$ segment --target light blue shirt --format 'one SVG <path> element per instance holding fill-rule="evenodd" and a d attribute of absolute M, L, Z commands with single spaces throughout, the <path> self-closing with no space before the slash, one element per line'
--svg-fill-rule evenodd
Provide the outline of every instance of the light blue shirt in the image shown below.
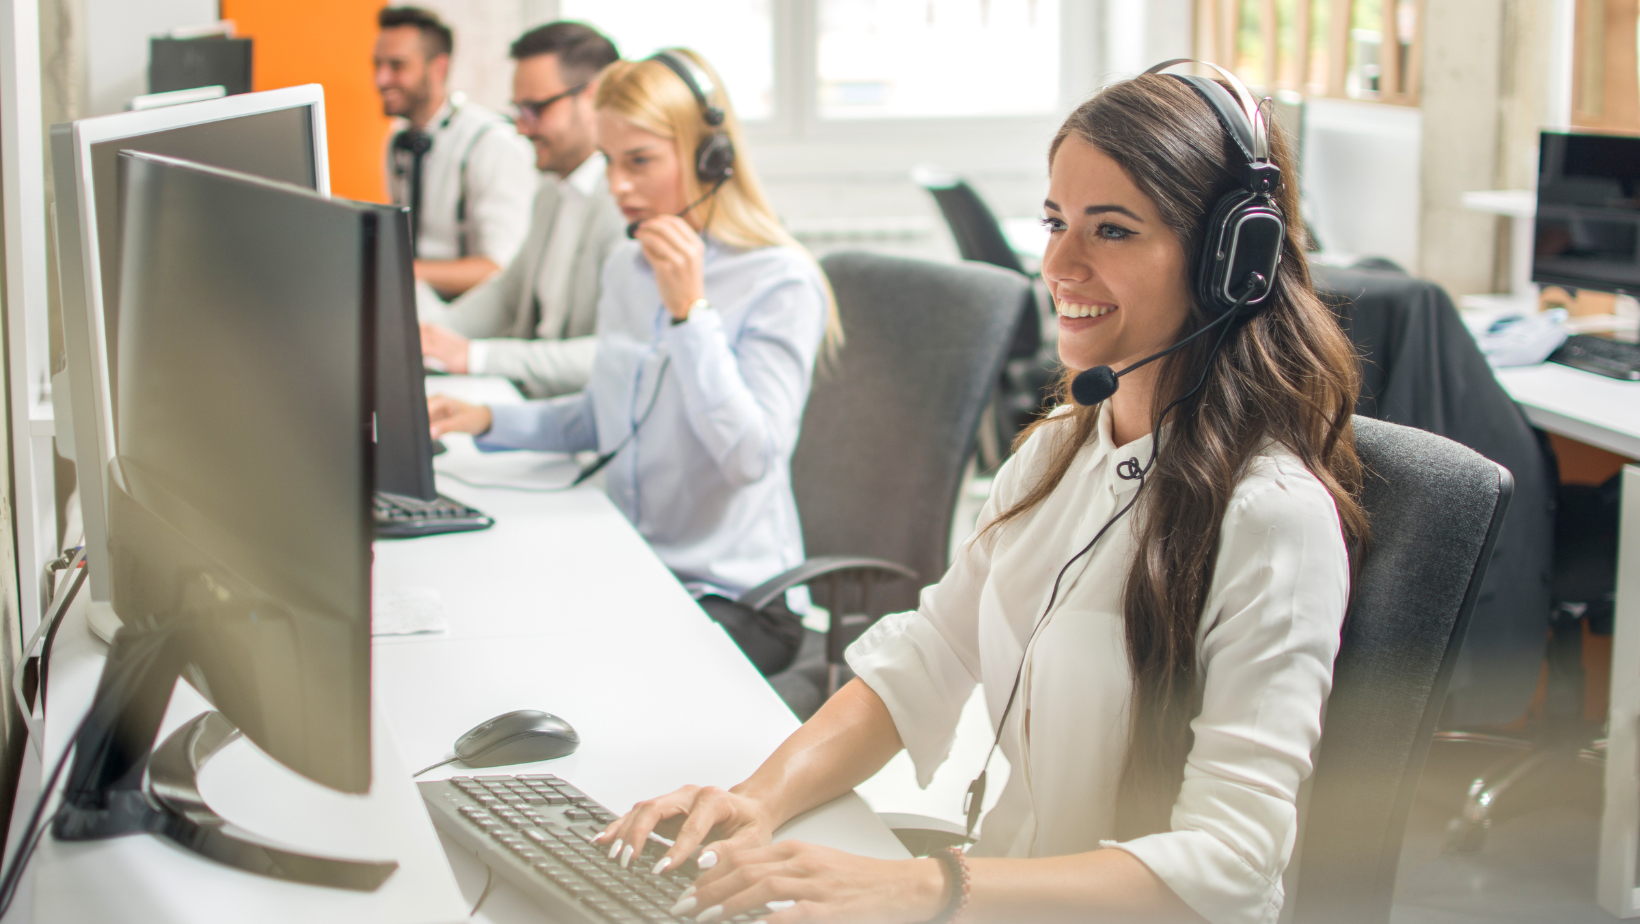
<path fill-rule="evenodd" d="M 705 292 L 712 309 L 694 311 L 685 323 L 674 325 L 637 241 L 624 241 L 613 250 L 602 271 L 596 358 L 586 391 L 547 400 L 494 406 L 491 430 L 477 441 L 480 448 L 610 452 L 632 436 L 605 470 L 607 494 L 694 596 L 716 592 L 731 599 L 803 561 L 804 553 L 789 466 L 826 324 L 827 302 L 821 272 L 805 254 L 786 246 L 737 251 L 708 238 L 704 266 Z M 653 400 L 653 410 L 636 435 L 632 433 Z"/>

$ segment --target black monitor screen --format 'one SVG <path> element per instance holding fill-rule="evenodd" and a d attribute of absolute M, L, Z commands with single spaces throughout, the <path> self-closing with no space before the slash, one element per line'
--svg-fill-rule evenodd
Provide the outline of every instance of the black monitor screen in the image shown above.
<path fill-rule="evenodd" d="M 1541 283 L 1613 292 L 1640 293 L 1640 138 L 1604 135 L 1584 135 L 1543 132 L 1541 139 L 1532 280 Z"/>
<path fill-rule="evenodd" d="M 126 191 L 123 267 L 118 465 L 124 491 L 111 491 L 110 538 L 114 602 L 123 619 L 185 617 L 206 627 L 192 648 L 190 676 L 227 718 L 270 755 L 313 779 L 347 791 L 364 791 L 369 781 L 370 582 L 376 211 L 268 182 L 162 158 L 127 154 L 120 157 Z"/>
<path fill-rule="evenodd" d="M 317 185 L 311 106 L 299 106 L 99 142 L 91 147 L 92 181 L 105 330 L 107 334 L 109 382 L 118 382 L 118 355 L 114 335 L 119 327 L 119 309 L 121 237 L 120 195 L 118 187 L 117 153 L 123 149 L 170 156 L 314 189 Z M 109 413 L 118 421 L 118 393 L 115 389 Z"/>

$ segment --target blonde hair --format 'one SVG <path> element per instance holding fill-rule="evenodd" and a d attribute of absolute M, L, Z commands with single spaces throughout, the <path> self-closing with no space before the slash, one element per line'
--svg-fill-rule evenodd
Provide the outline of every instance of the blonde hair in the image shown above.
<path fill-rule="evenodd" d="M 677 147 L 685 202 L 693 202 L 711 190 L 704 188 L 695 170 L 696 151 L 710 131 L 696 97 L 682 79 L 663 62 L 618 60 L 602 71 L 594 101 L 595 109 L 611 111 L 645 131 L 673 140 Z M 748 250 L 774 246 L 790 247 L 813 260 L 812 255 L 781 225 L 752 170 L 740 125 L 718 74 L 696 51 L 672 47 L 668 52 L 685 57 L 709 77 L 715 89 L 709 100 L 725 114 L 719 129 L 729 136 L 735 151 L 734 170 L 709 203 L 697 207 L 709 209 L 711 236 L 732 247 Z M 826 349 L 828 353 L 842 344 L 843 334 L 832 290 L 822 271 L 821 280 L 827 304 Z"/>

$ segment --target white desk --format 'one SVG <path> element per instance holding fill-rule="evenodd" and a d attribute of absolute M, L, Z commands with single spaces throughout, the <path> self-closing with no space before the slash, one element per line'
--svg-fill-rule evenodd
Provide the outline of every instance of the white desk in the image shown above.
<path fill-rule="evenodd" d="M 1604 804 L 1599 855 L 1597 898 L 1606 911 L 1623 918 L 1640 917 L 1640 743 L 1640 465 L 1630 464 L 1623 470 L 1618 575 L 1614 629 Z M 1535 426 L 1634 459 L 1640 458 L 1640 383 L 1623 382 L 1547 362 L 1540 366 L 1498 370 L 1497 377 Z"/>
<path fill-rule="evenodd" d="M 365 896 L 282 883 L 215 866 L 148 836 L 69 846 L 45 839 L 33 863 L 33 920 L 55 924 L 122 921 L 461 921 L 483 884 L 484 872 L 459 850 L 451 856 L 462 897 L 407 774 L 447 756 L 456 736 L 497 713 L 523 708 L 545 709 L 571 721 L 583 738 L 579 752 L 560 760 L 495 772 L 556 772 L 616 811 L 687 782 L 729 785 L 747 776 L 799 723 L 718 626 L 708 619 L 599 490 L 588 487 L 556 494 L 473 488 L 441 475 L 440 489 L 493 515 L 498 524 L 488 531 L 377 543 L 375 576 L 378 587 L 428 587 L 441 593 L 450 629 L 445 634 L 376 639 L 374 689 L 379 719 L 376 788 L 369 800 L 330 795 L 305 814 L 339 816 L 349 821 L 329 844 L 318 844 L 276 795 L 313 789 L 274 767 L 242 772 L 262 761 L 244 744 L 233 745 L 206 770 L 205 792 L 251 830 L 345 856 L 400 859 L 401 868 L 380 892 Z M 93 690 L 106 649 L 90 638 L 76 612 L 65 622 L 51 674 L 48 756 L 54 757 Z M 873 856 L 906 856 L 899 844 L 859 797 L 850 794 L 794 822 L 781 833 Z M 451 439 L 437 467 L 485 483 L 568 480 L 575 468 L 568 460 L 528 452 L 481 456 L 464 439 Z M 535 906 L 498 879 L 477 920 L 545 920 Z M 179 696 L 165 732 L 202 705 Z M 454 380 L 439 387 L 471 396 L 475 384 Z M 428 779 L 473 772 L 452 765 L 425 775 Z M 366 816 L 379 831 L 360 833 Z M 268 788 L 251 792 L 247 779 Z"/>

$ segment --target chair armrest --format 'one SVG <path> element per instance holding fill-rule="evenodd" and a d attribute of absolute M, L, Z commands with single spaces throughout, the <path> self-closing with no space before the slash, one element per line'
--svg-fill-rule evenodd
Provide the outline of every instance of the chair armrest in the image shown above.
<path fill-rule="evenodd" d="M 849 571 L 863 571 L 876 572 L 887 577 L 901 577 L 914 580 L 918 578 L 917 573 L 899 563 L 877 558 L 842 556 L 825 556 L 810 559 L 748 591 L 737 602 L 753 609 L 761 609 L 789 589 L 831 574 Z"/>
<path fill-rule="evenodd" d="M 965 846 L 973 843 L 962 825 L 942 819 L 917 814 L 901 813 L 878 813 L 879 818 L 914 856 L 925 857 L 951 846 Z"/>

